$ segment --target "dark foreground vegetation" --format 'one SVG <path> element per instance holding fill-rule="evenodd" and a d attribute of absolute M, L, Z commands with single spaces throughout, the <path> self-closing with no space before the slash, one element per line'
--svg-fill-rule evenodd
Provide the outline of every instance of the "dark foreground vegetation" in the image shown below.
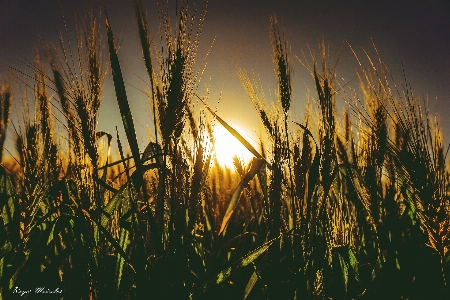
<path fill-rule="evenodd" d="M 408 88 L 398 89 L 382 61 L 355 57 L 360 64 L 360 93 L 338 84 L 334 70 L 328 67 L 324 45 L 320 57 L 300 61 L 311 73 L 311 82 L 316 87 L 315 104 L 307 107 L 305 120 L 292 120 L 290 112 L 292 89 L 292 55 L 274 16 L 271 20 L 270 31 L 278 89 L 270 109 L 257 82 L 239 69 L 239 77 L 261 119 L 268 139 L 262 138 L 261 149 L 255 149 L 237 132 L 206 105 L 206 99 L 198 96 L 198 82 L 204 67 L 194 64 L 206 7 L 194 10 L 183 1 L 175 29 L 171 29 L 167 11 L 162 9 L 162 47 L 151 39 L 142 3 L 135 1 L 135 9 L 144 62 L 148 75 L 148 95 L 155 131 L 144 152 L 140 154 L 112 29 L 106 16 L 88 16 L 78 31 L 78 45 L 73 49 L 63 32 L 59 48 L 47 47 L 45 60 L 39 55 L 30 66 L 34 74 L 26 76 L 17 72 L 22 94 L 11 84 L 2 84 L 0 98 L 0 132 L 2 151 L 12 102 L 23 102 L 23 115 L 20 122 L 14 125 L 17 163 L 5 159 L 0 171 L 0 298 L 137 299 L 449 299 L 449 262 L 448 171 L 442 135 L 436 118 L 429 113 L 427 103 L 419 101 Z M 219 165 L 214 155 L 213 124 L 225 127 L 256 156 L 247 167 L 236 157 L 234 171 Z M 104 79 L 111 69 L 116 95 L 126 136 L 111 135 L 96 129 Z M 345 112 L 338 116 L 335 101 L 336 96 L 344 100 Z M 113 139 L 118 145 L 116 159 L 110 154 Z M 58 293 L 51 294 L 36 290 L 39 286 Z M 194 104 L 200 106 L 200 114 L 194 113 Z M 106 36 L 102 33 L 106 19 Z"/>

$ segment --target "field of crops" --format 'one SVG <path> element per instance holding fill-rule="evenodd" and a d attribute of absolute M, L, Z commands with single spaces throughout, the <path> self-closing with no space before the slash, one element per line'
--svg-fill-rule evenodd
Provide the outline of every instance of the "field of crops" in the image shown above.
<path fill-rule="evenodd" d="M 171 23 L 166 10 L 161 10 L 161 36 L 150 37 L 144 4 L 135 0 L 136 22 L 143 54 L 141 60 L 148 73 L 148 100 L 155 129 L 145 148 L 138 144 L 113 28 L 106 15 L 87 14 L 75 44 L 61 34 L 59 47 L 48 47 L 46 57 L 37 55 L 29 67 L 31 74 L 16 72 L 16 81 L 0 83 L 0 205 L 0 299 L 409 299 L 450 299 L 450 273 L 449 170 L 446 162 L 447 152 L 436 116 L 430 113 L 428 103 L 414 96 L 407 82 L 397 85 L 380 57 L 354 57 L 361 67 L 357 74 L 360 84 L 359 93 L 337 82 L 324 42 L 318 56 L 296 58 L 311 74 L 311 83 L 315 88 L 302 120 L 294 119 L 291 113 L 293 55 L 276 16 L 270 18 L 270 32 L 277 89 L 273 99 L 266 99 L 258 80 L 239 68 L 238 76 L 257 112 L 265 132 L 257 150 L 211 106 L 197 86 L 205 66 L 195 61 L 206 10 L 200 4 L 195 12 L 182 1 L 176 22 Z M 97 130 L 98 116 L 106 75 L 113 78 L 116 100 L 122 118 L 116 122 L 125 129 L 125 136 Z M 253 158 L 248 165 L 235 156 L 232 169 L 219 163 L 215 154 L 215 129 L 224 128 L 252 153 Z M 4 147 L 7 126 L 13 126 L 16 157 L 7 157 Z M 17 123 L 10 123 L 11 102 L 21 103 L 24 112 Z M 344 114 L 337 114 L 336 97 L 343 100 Z"/>

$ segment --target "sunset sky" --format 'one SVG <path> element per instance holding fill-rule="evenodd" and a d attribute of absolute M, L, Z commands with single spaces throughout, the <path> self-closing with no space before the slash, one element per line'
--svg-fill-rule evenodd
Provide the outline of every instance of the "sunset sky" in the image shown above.
<path fill-rule="evenodd" d="M 230 123 L 243 128 L 250 139 L 256 140 L 261 130 L 256 113 L 239 80 L 237 73 L 238 68 L 259 75 L 268 100 L 274 100 L 275 79 L 269 32 L 269 16 L 275 13 L 283 25 L 287 40 L 290 44 L 294 71 L 294 118 L 301 123 L 308 87 L 314 92 L 312 78 L 294 56 L 303 57 L 302 52 L 308 53 L 308 46 L 318 54 L 318 42 L 323 39 L 330 48 L 330 54 L 333 62 L 343 49 L 337 68 L 337 76 L 342 82 L 353 78 L 360 69 L 346 41 L 363 57 L 362 47 L 374 55 L 372 39 L 376 45 L 381 57 L 389 67 L 397 83 L 403 84 L 402 64 L 413 91 L 423 99 L 427 95 L 432 105 L 438 98 L 437 107 L 448 143 L 450 134 L 450 38 L 450 2 L 446 0 L 418 1 L 281 1 L 258 0 L 252 1 L 210 0 L 208 6 L 197 59 L 200 63 L 216 38 L 208 57 L 206 71 L 200 84 L 199 93 L 204 96 L 206 84 L 210 89 L 210 104 L 215 108 L 221 92 L 221 99 L 217 107 L 217 113 Z M 107 0 L 86 1 L 80 6 L 81 1 L 43 0 L 0 0 L 0 74 L 3 78 L 8 75 L 6 66 L 13 66 L 20 70 L 26 69 L 17 59 L 32 59 L 34 48 L 40 42 L 57 44 L 58 30 L 63 29 L 64 19 L 72 30 L 75 10 L 80 16 L 85 7 L 92 7 L 95 13 L 106 10 L 115 36 L 121 43 L 119 57 L 138 134 L 138 141 L 142 149 L 148 141 L 145 128 L 151 123 L 150 112 L 145 95 L 132 86 L 143 87 L 138 77 L 147 78 L 139 44 L 133 2 L 129 0 Z M 99 126 L 101 130 L 115 133 L 115 126 L 122 128 L 121 120 L 114 94 L 111 77 L 108 73 L 100 116 Z M 152 36 L 158 37 L 157 27 L 159 20 L 155 1 L 143 1 L 150 21 Z"/>

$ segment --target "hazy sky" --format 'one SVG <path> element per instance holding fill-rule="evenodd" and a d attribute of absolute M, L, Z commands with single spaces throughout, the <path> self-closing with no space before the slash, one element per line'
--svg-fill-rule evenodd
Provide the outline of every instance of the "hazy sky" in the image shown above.
<path fill-rule="evenodd" d="M 247 129 L 254 139 L 259 130 L 257 115 L 237 76 L 237 68 L 259 75 L 268 100 L 272 100 L 275 83 L 269 33 L 269 18 L 274 12 L 282 23 L 291 49 L 294 71 L 294 108 L 298 122 L 303 120 L 302 113 L 308 87 L 313 87 L 312 78 L 300 63 L 295 59 L 295 55 L 302 57 L 302 50 L 308 52 L 308 46 L 317 53 L 319 41 L 323 39 L 330 48 L 330 56 L 336 58 L 342 52 L 337 68 L 337 77 L 348 81 L 360 70 L 346 42 L 350 43 L 359 55 L 363 56 L 362 47 L 374 55 L 372 40 L 374 41 L 381 57 L 388 65 L 397 83 L 403 84 L 402 63 L 413 92 L 423 98 L 428 95 L 431 103 L 438 99 L 437 108 L 448 139 L 450 132 L 450 24 L 450 0 L 418 1 L 317 1 L 303 0 L 293 1 L 245 0 L 241 1 L 221 0 L 208 2 L 206 18 L 201 38 L 198 60 L 202 60 L 215 38 L 207 63 L 206 72 L 200 84 L 199 94 L 205 94 L 205 85 L 209 86 L 211 94 L 210 104 L 216 106 L 220 92 L 221 100 L 218 106 L 218 113 L 230 123 Z M 97 12 L 106 10 L 116 38 L 120 37 L 121 45 L 119 56 L 125 79 L 141 147 L 149 140 L 144 131 L 150 121 L 150 112 L 144 95 L 131 85 L 142 86 L 136 76 L 141 76 L 147 80 L 137 34 L 133 3 L 129 0 L 97 0 L 93 1 L 57 0 L 0 0 L 0 74 L 6 75 L 5 64 L 22 69 L 26 67 L 15 59 L 23 57 L 31 59 L 36 45 L 40 42 L 57 42 L 58 30 L 63 28 L 63 13 L 69 28 L 73 28 L 74 11 L 80 14 L 90 6 Z M 122 127 L 110 75 L 108 74 L 100 116 L 100 129 L 114 133 L 115 126 Z M 158 17 L 156 1 L 143 1 L 152 25 L 151 34 L 157 36 Z"/>

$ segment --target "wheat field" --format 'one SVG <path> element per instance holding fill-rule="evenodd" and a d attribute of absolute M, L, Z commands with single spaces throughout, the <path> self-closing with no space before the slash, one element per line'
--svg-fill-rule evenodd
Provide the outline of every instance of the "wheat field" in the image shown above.
<path fill-rule="evenodd" d="M 413 94 L 407 84 L 397 84 L 380 57 L 360 56 L 348 45 L 360 67 L 357 75 L 360 94 L 338 81 L 324 41 L 319 48 L 319 55 L 296 57 L 293 53 L 276 16 L 270 16 L 270 37 L 277 87 L 272 99 L 266 99 L 257 78 L 250 76 L 248 70 L 238 69 L 237 74 L 264 128 L 259 147 L 254 147 L 234 125 L 220 116 L 198 84 L 206 66 L 198 63 L 197 53 L 207 6 L 200 3 L 194 12 L 183 0 L 174 24 L 162 8 L 160 36 L 151 36 L 143 2 L 135 0 L 136 30 L 139 34 L 142 58 L 148 76 L 146 93 L 154 130 L 146 145 L 139 145 L 112 24 L 105 14 L 87 13 L 75 44 L 61 33 L 59 46 L 46 46 L 46 56 L 38 55 L 29 65 L 30 73 L 20 73 L 0 86 L 0 266 L 0 299 L 300 299 L 450 299 L 450 270 L 449 173 L 446 148 L 437 115 L 430 113 L 429 104 Z M 298 60 L 310 74 L 310 83 L 314 86 L 304 119 L 295 119 L 292 113 L 293 60 Z M 126 134 L 103 132 L 97 128 L 104 84 L 106 76 L 111 76 L 121 120 L 115 120 Z M 232 167 L 221 164 L 216 155 L 216 133 L 218 126 L 229 133 L 253 155 L 248 164 L 235 155 Z M 14 129 L 14 147 L 17 155 L 10 156 L 4 149 L 7 126 Z M 18 122 L 11 123 L 11 102 L 21 103 L 23 109 Z M 343 113 L 338 113 L 337 105 L 344 107 Z"/>

